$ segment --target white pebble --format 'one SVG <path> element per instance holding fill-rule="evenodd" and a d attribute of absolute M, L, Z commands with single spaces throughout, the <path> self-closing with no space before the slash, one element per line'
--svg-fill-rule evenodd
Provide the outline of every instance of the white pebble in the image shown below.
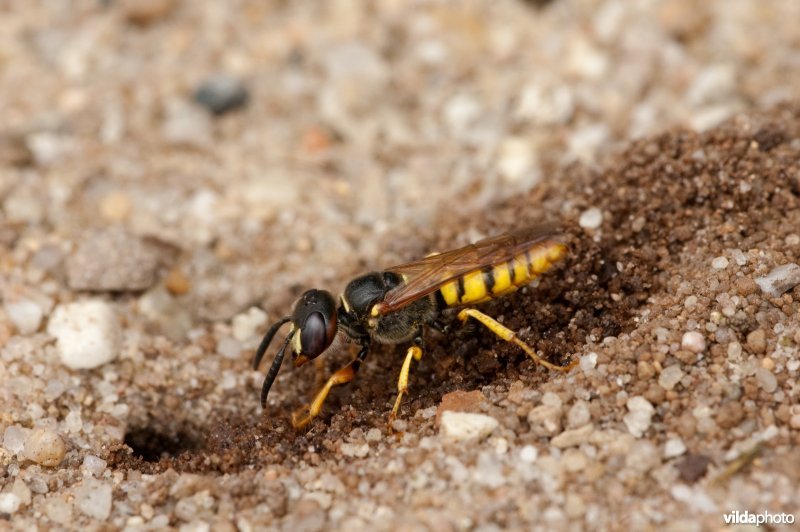
<path fill-rule="evenodd" d="M 499 425 L 498 421 L 494 418 L 483 414 L 460 412 L 446 411 L 442 413 L 440 422 L 441 434 L 448 438 L 459 441 L 485 438 L 491 434 Z"/>
<path fill-rule="evenodd" d="M 684 333 L 681 344 L 684 349 L 695 353 L 699 353 L 705 350 L 706 346 L 706 341 L 703 335 L 696 331 L 691 331 Z"/>
<path fill-rule="evenodd" d="M 580 427 L 588 423 L 591 419 L 591 413 L 586 402 L 582 400 L 578 400 L 569 410 L 567 414 L 567 426 L 570 428 L 575 428 Z"/>
<path fill-rule="evenodd" d="M 727 258 L 723 256 L 718 256 L 712 260 L 712 267 L 715 269 L 724 269 L 728 267 L 729 262 Z"/>
<path fill-rule="evenodd" d="M 102 475 L 105 470 L 107 465 L 106 461 L 96 456 L 92 455 L 85 455 L 83 462 L 83 468 L 85 469 L 95 477 Z"/>
<path fill-rule="evenodd" d="M 596 368 L 598 355 L 594 352 L 591 352 L 586 355 L 582 356 L 579 363 L 581 370 L 585 372 L 588 372 Z"/>
<path fill-rule="evenodd" d="M 777 388 L 777 381 L 775 375 L 767 369 L 762 367 L 758 367 L 755 372 L 755 375 L 760 385 L 765 392 L 770 393 L 774 392 Z"/>
<path fill-rule="evenodd" d="M 589 229 L 596 229 L 601 226 L 603 218 L 603 213 L 599 208 L 593 207 L 583 212 L 580 216 L 579 220 L 579 224 L 582 228 Z"/>
<path fill-rule="evenodd" d="M 21 299 L 16 301 L 4 301 L 4 308 L 10 320 L 21 335 L 28 335 L 37 331 L 41 323 L 43 315 L 43 309 L 35 302 L 28 299 Z"/>
<path fill-rule="evenodd" d="M 630 433 L 637 438 L 641 437 L 646 430 L 650 427 L 652 416 L 655 410 L 651 403 L 641 396 L 635 396 L 628 399 L 627 406 L 629 413 L 624 416 L 623 420 Z"/>
<path fill-rule="evenodd" d="M 111 512 L 112 500 L 112 487 L 104 482 L 90 478 L 87 478 L 78 486 L 74 490 L 74 503 L 77 509 L 87 516 L 100 520 L 106 520 L 109 516 Z"/>
<path fill-rule="evenodd" d="M 677 437 L 673 437 L 668 440 L 665 444 L 664 449 L 664 454 L 665 458 L 673 458 L 681 455 L 685 453 L 687 449 L 684 443 L 681 438 Z"/>
<path fill-rule="evenodd" d="M 234 359 L 238 358 L 242 350 L 242 345 L 238 340 L 228 337 L 223 337 L 217 344 L 217 352 L 224 357 L 230 359 Z"/>
<path fill-rule="evenodd" d="M 267 318 L 267 313 L 256 307 L 252 307 L 245 312 L 239 314 L 232 319 L 232 333 L 234 338 L 240 342 L 244 342 L 257 334 L 258 330 L 266 324 Z"/>
<path fill-rule="evenodd" d="M 526 445 L 520 450 L 519 457 L 521 461 L 528 463 L 533 463 L 538 457 L 538 452 L 537 448 L 531 445 Z"/>
<path fill-rule="evenodd" d="M 22 452 L 24 448 L 25 442 L 32 430 L 15 425 L 10 425 L 4 430 L 3 446 L 8 452 L 16 455 Z"/>
<path fill-rule="evenodd" d="M 19 496 L 13 493 L 4 493 L 0 495 L 0 514 L 12 514 L 16 512 L 19 508 L 21 504 L 21 500 Z"/>
<path fill-rule="evenodd" d="M 747 256 L 742 250 L 738 249 L 731 249 L 730 253 L 732 257 L 738 266 L 743 266 L 747 264 L 748 260 Z"/>
<path fill-rule="evenodd" d="M 684 374 L 679 365 L 676 364 L 663 369 L 658 379 L 658 385 L 667 390 L 672 390 L 682 378 Z"/>
<path fill-rule="evenodd" d="M 48 333 L 56 338 L 58 351 L 62 362 L 71 369 L 89 369 L 98 367 L 115 359 L 119 353 L 121 340 L 121 328 L 117 317 L 112 307 L 102 300 L 88 300 L 58 306 L 52 314 L 47 329 Z"/>
<path fill-rule="evenodd" d="M 63 439 L 56 433 L 50 430 L 40 428 L 32 431 L 25 442 L 24 449 L 24 454 L 26 458 L 38 464 L 50 467 L 54 467 L 61 463 L 66 453 L 66 445 Z"/>
<path fill-rule="evenodd" d="M 775 268 L 766 275 L 755 279 L 755 281 L 764 293 L 772 297 L 778 297 L 800 283 L 800 266 L 794 263 L 788 263 Z"/>
<path fill-rule="evenodd" d="M 366 457 L 369 453 L 369 445 L 366 443 L 361 444 L 347 443 L 342 443 L 340 448 L 341 452 L 344 456 L 362 458 Z"/>

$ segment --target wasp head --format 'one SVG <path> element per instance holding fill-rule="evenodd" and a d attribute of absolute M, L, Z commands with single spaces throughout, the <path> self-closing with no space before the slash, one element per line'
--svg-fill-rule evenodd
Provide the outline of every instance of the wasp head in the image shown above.
<path fill-rule="evenodd" d="M 286 349 L 290 344 L 295 365 L 298 367 L 322 354 L 332 344 L 337 332 L 337 315 L 335 301 L 332 295 L 327 291 L 313 289 L 304 293 L 296 302 L 291 316 L 286 316 L 270 327 L 256 351 L 253 366 L 257 369 L 270 343 L 281 326 L 288 322 L 292 322 L 292 327 L 267 374 L 263 383 L 261 397 L 262 406 L 266 405 L 267 396 L 282 364 Z"/>

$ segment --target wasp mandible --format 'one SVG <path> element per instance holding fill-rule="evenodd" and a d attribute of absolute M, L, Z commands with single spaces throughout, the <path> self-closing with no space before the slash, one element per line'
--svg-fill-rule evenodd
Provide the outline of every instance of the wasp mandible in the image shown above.
<path fill-rule="evenodd" d="M 295 427 L 302 428 L 319 414 L 332 387 L 352 381 L 373 343 L 396 344 L 410 342 L 397 383 L 397 397 L 390 415 L 390 424 L 397 414 L 403 397 L 408 392 L 408 380 L 412 358 L 418 362 L 423 354 L 423 328 L 428 325 L 442 331 L 446 328 L 438 319 L 444 308 L 470 306 L 508 294 L 529 283 L 549 269 L 566 255 L 567 249 L 553 225 L 538 225 L 492 237 L 454 250 L 429 256 L 420 260 L 364 274 L 349 282 L 340 298 L 338 309 L 334 298 L 328 291 L 315 289 L 304 292 L 295 304 L 292 314 L 283 318 L 269 328 L 255 354 L 253 368 L 257 369 L 272 339 L 284 324 L 291 322 L 291 327 L 264 380 L 261 393 L 261 405 L 265 408 L 268 394 L 284 360 L 286 350 L 290 349 L 295 366 L 300 366 L 324 353 L 339 333 L 343 333 L 361 347 L 355 358 L 332 375 L 310 403 L 292 414 L 292 422 Z M 541 358 L 534 349 L 518 338 L 515 333 L 487 315 L 473 308 L 463 308 L 456 317 L 464 323 L 472 316 L 502 339 L 520 347 L 537 363 L 553 370 L 567 371 L 575 365 L 575 361 L 565 366 L 557 366 Z"/>

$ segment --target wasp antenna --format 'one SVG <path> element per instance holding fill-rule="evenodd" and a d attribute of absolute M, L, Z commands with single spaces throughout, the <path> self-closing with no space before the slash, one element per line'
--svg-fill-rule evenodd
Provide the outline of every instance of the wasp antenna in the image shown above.
<path fill-rule="evenodd" d="M 292 319 L 290 316 L 286 316 L 271 326 L 265 335 L 256 351 L 253 361 L 253 369 L 257 370 L 264 355 L 268 347 L 279 328 Z"/>
<path fill-rule="evenodd" d="M 278 352 L 263 382 L 261 393 L 261 400 L 262 408 L 266 408 L 266 402 L 269 391 L 279 371 L 283 361 L 286 349 L 289 343 L 297 330 L 292 330 L 287 336 L 281 348 Z"/>

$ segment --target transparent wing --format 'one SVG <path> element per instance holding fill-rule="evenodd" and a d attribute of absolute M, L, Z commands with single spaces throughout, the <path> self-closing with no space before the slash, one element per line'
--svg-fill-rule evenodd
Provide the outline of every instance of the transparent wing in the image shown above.
<path fill-rule="evenodd" d="M 378 307 L 379 314 L 386 314 L 397 310 L 416 300 L 431 294 L 446 283 L 477 269 L 502 263 L 538 246 L 547 247 L 561 242 L 557 226 L 553 224 L 541 224 L 494 236 L 466 246 L 439 254 L 432 255 L 416 261 L 391 267 L 385 270 L 402 275 L 406 279 L 405 283 L 388 292 Z"/>

